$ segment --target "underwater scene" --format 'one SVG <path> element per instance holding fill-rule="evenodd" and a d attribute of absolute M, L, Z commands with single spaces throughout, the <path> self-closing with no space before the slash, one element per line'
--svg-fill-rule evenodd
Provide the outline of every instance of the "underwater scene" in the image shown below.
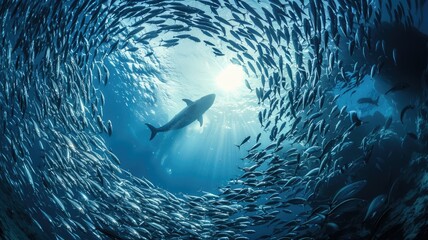
<path fill-rule="evenodd" d="M 0 240 L 47 239 L 127 239 L 237 239 L 428 239 L 428 0 L 55 0 L 0 0 Z"/>

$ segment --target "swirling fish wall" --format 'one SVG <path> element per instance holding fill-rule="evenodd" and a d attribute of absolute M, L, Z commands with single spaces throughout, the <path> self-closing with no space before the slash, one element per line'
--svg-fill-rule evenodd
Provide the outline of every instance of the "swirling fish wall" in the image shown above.
<path fill-rule="evenodd" d="M 239 0 L 189 1 L 150 0 L 146 1 L 104 0 L 42 1 L 4 0 L 0 6 L 1 41 L 0 102 L 0 169 L 1 203 L 0 237 L 6 239 L 274 239 L 411 238 L 426 237 L 426 200 L 423 195 L 427 188 L 424 174 L 428 153 L 427 110 L 427 36 L 421 32 L 426 20 L 426 1 L 357 1 L 343 0 L 243 1 Z M 111 69 L 120 54 L 145 51 L 144 62 L 156 55 L 156 47 L 173 48 L 185 39 L 209 46 L 215 56 L 233 55 L 233 62 L 242 66 L 246 73 L 257 76 L 258 84 L 248 87 L 254 89 L 254 97 L 262 107 L 257 119 L 270 141 L 269 145 L 258 143 L 249 148 L 245 160 L 251 164 L 242 169 L 242 175 L 216 193 L 206 193 L 201 196 L 176 196 L 156 186 L 144 178 L 138 178 L 120 168 L 120 159 L 105 145 L 104 135 L 115 135 L 114 120 L 104 118 L 103 110 L 105 102 L 103 90 L 109 87 Z M 342 96 L 357 89 L 365 81 L 373 81 L 381 95 L 396 107 L 392 116 L 366 117 L 337 103 Z M 156 102 L 156 95 L 148 81 L 145 95 L 147 102 Z M 365 98 L 360 103 L 377 105 L 376 100 Z"/>

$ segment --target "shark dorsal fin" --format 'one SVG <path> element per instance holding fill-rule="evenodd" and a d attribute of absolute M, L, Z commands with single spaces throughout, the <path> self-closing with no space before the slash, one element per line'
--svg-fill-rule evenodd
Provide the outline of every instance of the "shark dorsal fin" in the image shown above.
<path fill-rule="evenodd" d="M 201 114 L 200 118 L 199 116 L 197 120 L 200 122 L 200 126 L 204 125 L 203 124 L 203 117 Z"/>
<path fill-rule="evenodd" d="M 194 102 L 192 100 L 186 99 L 182 99 L 187 105 L 188 106 L 193 104 Z"/>

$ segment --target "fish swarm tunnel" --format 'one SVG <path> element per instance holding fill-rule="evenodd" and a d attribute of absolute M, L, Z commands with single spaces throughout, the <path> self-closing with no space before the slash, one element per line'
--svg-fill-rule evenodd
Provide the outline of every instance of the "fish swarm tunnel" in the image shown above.
<path fill-rule="evenodd" d="M 426 0 L 286 0 L 194 0 L 67 0 L 61 1 L 1 0 L 0 10 L 0 239 L 364 239 L 428 239 L 428 90 L 428 5 Z M 163 71 L 160 67 L 167 59 L 159 57 L 164 51 L 177 48 L 186 42 L 209 49 L 209 54 L 240 66 L 249 80 L 243 88 L 250 93 L 258 110 L 252 120 L 260 129 L 237 146 L 245 155 L 237 177 L 219 185 L 216 192 L 202 192 L 198 194 L 175 194 L 142 176 L 136 176 L 121 166 L 125 163 L 106 143 L 120 134 L 122 129 L 115 127 L 115 119 L 108 119 L 109 91 L 126 98 L 137 98 L 148 106 L 156 106 L 164 93 L 160 86 L 170 84 L 156 77 Z M 364 90 L 367 85 L 373 87 L 369 94 Z M 117 77 L 126 73 L 126 78 Z"/>

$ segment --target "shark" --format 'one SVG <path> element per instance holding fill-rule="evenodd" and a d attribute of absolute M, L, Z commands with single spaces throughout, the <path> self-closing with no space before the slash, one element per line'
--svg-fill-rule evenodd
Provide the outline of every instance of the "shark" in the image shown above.
<path fill-rule="evenodd" d="M 201 127 L 203 124 L 203 115 L 213 104 L 215 100 L 216 94 L 210 94 L 205 96 L 204 96 L 199 99 L 194 101 L 187 99 L 181 99 L 188 105 L 178 113 L 167 123 L 161 127 L 157 128 L 150 124 L 146 123 L 151 132 L 150 141 L 160 132 L 165 132 L 180 129 L 185 127 L 198 119 Z"/>

